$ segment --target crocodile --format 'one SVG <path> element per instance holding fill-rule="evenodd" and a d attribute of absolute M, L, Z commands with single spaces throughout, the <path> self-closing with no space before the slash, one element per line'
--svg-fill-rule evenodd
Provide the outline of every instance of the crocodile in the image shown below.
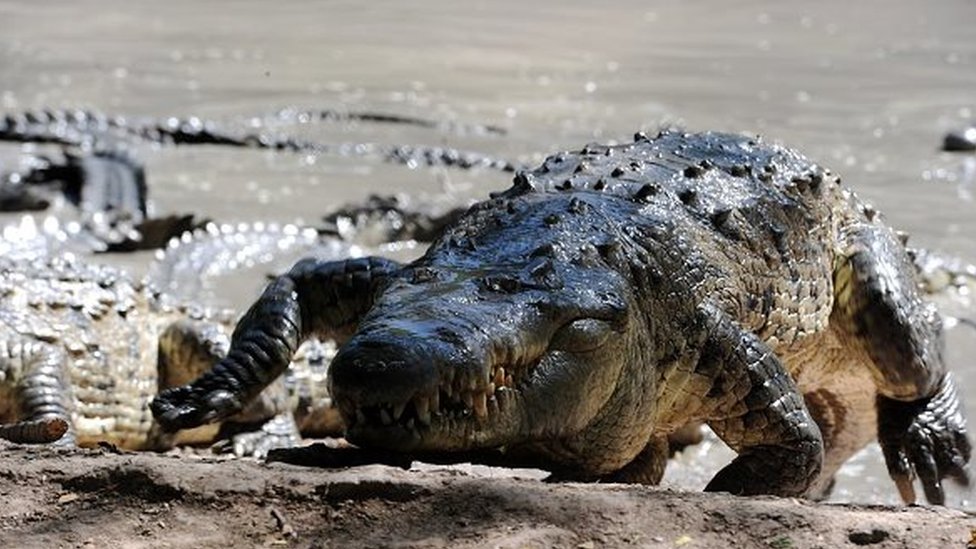
<path fill-rule="evenodd" d="M 0 259 L 0 410 L 0 437 L 20 442 L 54 442 L 84 446 L 107 444 L 126 450 L 163 450 L 177 445 L 200 444 L 226 438 L 238 454 L 263 455 L 270 447 L 297 444 L 298 434 L 294 416 L 297 391 L 309 392 L 301 383 L 315 383 L 314 349 L 296 356 L 298 374 L 291 374 L 292 387 L 277 383 L 248 409 L 218 429 L 214 426 L 173 436 L 158 429 L 148 409 L 149 401 L 160 388 L 183 384 L 207 369 L 226 352 L 228 341 L 226 327 L 232 324 L 231 312 L 179 304 L 143 282 L 135 282 L 122 270 L 91 263 L 67 253 L 61 257 L 30 260 Z"/>
<path fill-rule="evenodd" d="M 8 256 L 12 253 L 27 256 L 50 245 L 76 252 L 126 251 L 159 248 L 172 238 L 200 224 L 190 215 L 149 216 L 148 193 L 144 165 L 129 149 L 120 146 L 113 149 L 99 150 L 63 150 L 60 155 L 28 155 L 22 158 L 23 169 L 3 175 L 0 179 L 0 211 L 46 211 L 46 216 L 37 229 L 35 217 L 25 216 L 16 224 L 9 224 L 4 227 L 0 249 Z"/>
<path fill-rule="evenodd" d="M 343 122 L 350 123 L 372 123 L 389 124 L 444 131 L 448 133 L 462 135 L 507 135 L 507 130 L 500 126 L 489 124 L 470 124 L 451 121 L 441 121 L 420 117 L 387 112 L 371 111 L 354 111 L 346 109 L 327 108 L 323 109 L 309 109 L 296 106 L 290 106 L 278 110 L 274 117 L 276 121 L 296 124 L 308 124 L 318 121 Z"/>
<path fill-rule="evenodd" d="M 315 155 L 326 154 L 373 157 L 408 167 L 454 167 L 467 170 L 482 168 L 513 172 L 521 165 L 480 153 L 447 147 L 416 145 L 389 145 L 373 143 L 327 143 L 291 138 L 278 129 L 281 123 L 306 124 L 315 120 L 350 121 L 409 125 L 434 129 L 450 129 L 456 133 L 501 134 L 503 129 L 488 125 L 445 124 L 421 118 L 374 112 L 353 112 L 334 109 L 300 110 L 284 109 L 274 119 L 251 118 L 246 130 L 228 129 L 213 121 L 197 118 L 133 119 L 85 110 L 34 110 L 0 116 L 0 141 L 61 145 L 63 160 L 45 156 L 27 156 L 25 171 L 0 175 L 0 211 L 46 211 L 56 197 L 49 191 L 55 187 L 79 211 L 71 216 L 80 220 L 45 222 L 43 237 L 52 236 L 79 251 L 123 251 L 158 248 L 172 237 L 205 223 L 187 214 L 148 218 L 146 201 L 147 187 L 144 167 L 137 155 L 139 144 L 205 145 L 255 148 Z"/>
<path fill-rule="evenodd" d="M 122 148 L 108 151 L 89 151 L 64 149 L 60 158 L 49 155 L 26 155 L 22 161 L 25 166 L 24 170 L 7 174 L 3 181 L 13 191 L 19 189 L 20 193 L 8 192 L 10 196 L 23 195 L 22 206 L 14 199 L 4 204 L 3 211 L 14 211 L 44 209 L 37 205 L 53 202 L 52 195 L 61 195 L 72 205 L 88 213 L 118 214 L 137 221 L 145 218 L 147 209 L 147 187 L 144 166 L 131 152 Z M 40 193 L 51 187 L 56 188 L 57 193 L 48 192 L 46 197 Z"/>
<path fill-rule="evenodd" d="M 878 438 L 891 476 L 904 502 L 914 502 L 916 478 L 930 503 L 944 503 L 943 480 L 966 481 L 971 447 L 957 389 L 944 364 L 940 315 L 920 295 L 912 263 L 895 232 L 833 174 L 789 148 L 738 135 L 665 131 L 653 139 L 639 133 L 631 144 L 593 146 L 549 157 L 539 168 L 516 175 L 513 186 L 476 205 L 443 232 L 422 257 L 406 265 L 375 256 L 341 261 L 303 260 L 271 282 L 237 324 L 227 356 L 193 382 L 161 392 L 151 404 L 154 417 L 166 431 L 197 427 L 236 413 L 284 371 L 299 342 L 313 335 L 334 337 L 342 344 L 331 365 L 329 387 L 353 444 L 382 451 L 441 452 L 499 449 L 515 461 L 535 460 L 559 478 L 657 483 L 667 462 L 666 436 L 688 424 L 703 421 L 739 455 L 707 484 L 708 491 L 814 497 L 826 490 L 840 465 L 871 440 Z"/>
<path fill-rule="evenodd" d="M 512 173 L 521 168 L 521 164 L 474 151 L 466 151 L 450 147 L 404 144 L 393 145 L 374 143 L 326 143 L 295 138 L 272 130 L 261 131 L 261 117 L 251 118 L 260 128 L 243 130 L 230 129 L 214 121 L 195 117 L 169 117 L 162 119 L 134 119 L 92 111 L 76 109 L 49 109 L 9 113 L 0 118 L 0 141 L 40 143 L 104 150 L 109 150 L 131 143 L 142 143 L 174 145 L 206 145 L 279 151 L 318 155 L 329 154 L 341 156 L 372 157 L 411 168 L 421 166 L 457 168 L 466 170 L 483 168 Z M 363 122 L 407 124 L 435 128 L 444 126 L 428 120 L 382 113 L 352 113 L 335 110 L 295 111 L 295 120 L 309 120 L 315 117 L 330 120 L 355 120 Z M 500 133 L 500 128 L 488 125 L 471 125 L 470 131 L 484 133 Z M 283 121 L 288 116 L 280 115 Z"/>

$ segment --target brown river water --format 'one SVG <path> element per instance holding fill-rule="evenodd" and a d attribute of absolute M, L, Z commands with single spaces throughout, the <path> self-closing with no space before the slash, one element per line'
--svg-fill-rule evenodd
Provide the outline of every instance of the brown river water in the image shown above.
<path fill-rule="evenodd" d="M 273 113 L 287 106 L 391 112 L 463 124 L 493 124 L 508 130 L 505 135 L 388 125 L 323 122 L 288 126 L 287 130 L 323 141 L 452 145 L 530 164 L 548 153 L 594 141 L 625 141 L 638 129 L 651 132 L 665 125 L 758 133 L 797 148 L 837 172 L 919 245 L 976 261 L 975 156 L 937 152 L 943 133 L 976 118 L 976 4 L 968 0 L 776 2 L 768 1 L 616 2 L 604 7 L 594 2 L 447 2 L 325 2 L 46 0 L 39 2 L 0 2 L 0 112 L 47 107 L 89 108 L 130 117 L 196 116 L 243 126 L 274 123 Z M 506 186 L 511 176 L 492 171 L 398 166 L 363 157 L 316 156 L 204 147 L 156 147 L 144 152 L 155 212 L 193 212 L 222 221 L 313 222 L 334 206 L 376 193 L 404 193 L 425 200 L 479 196 Z M 835 501 L 894 502 L 896 497 L 875 446 L 861 453 L 839 474 Z M 730 454 L 715 441 L 683 455 L 666 480 L 676 485 L 699 488 Z M 976 331 L 962 325 L 949 332 L 949 357 L 972 411 L 976 411 Z M 244 281 L 226 280 L 213 290 L 213 299 L 240 307 L 255 295 L 262 276 L 252 273 Z M 0 147 L 0 163 L 10 169 L 25 146 Z M 974 494 L 960 489 L 952 493 L 952 505 L 969 507 Z M 115 259 L 138 271 L 151 257 L 138 255 Z"/>

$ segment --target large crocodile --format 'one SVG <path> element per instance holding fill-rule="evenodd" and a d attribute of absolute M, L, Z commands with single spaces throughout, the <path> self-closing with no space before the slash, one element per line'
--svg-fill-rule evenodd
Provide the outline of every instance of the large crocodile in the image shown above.
<path fill-rule="evenodd" d="M 162 392 L 152 403 L 153 413 L 165 430 L 195 427 L 236 413 L 283 371 L 301 341 L 314 334 L 338 337 L 343 343 L 331 367 L 330 388 L 355 445 L 401 451 L 454 451 L 499 447 L 514 458 L 534 458 L 565 478 L 658 482 L 666 462 L 666 435 L 690 422 L 704 421 L 739 454 L 706 488 L 742 494 L 818 495 L 845 460 L 877 435 L 891 474 L 905 502 L 915 501 L 913 478 L 919 478 L 928 501 L 942 503 L 944 478 L 966 480 L 970 446 L 955 385 L 943 362 L 941 324 L 937 311 L 920 297 L 913 267 L 895 233 L 834 176 L 792 150 L 735 135 L 664 132 L 652 140 L 641 134 L 629 145 L 590 147 L 549 157 L 541 167 L 517 176 L 513 187 L 473 207 L 416 261 L 403 265 L 379 257 L 330 262 L 306 259 L 272 282 L 236 326 L 228 355 L 193 383 Z"/>

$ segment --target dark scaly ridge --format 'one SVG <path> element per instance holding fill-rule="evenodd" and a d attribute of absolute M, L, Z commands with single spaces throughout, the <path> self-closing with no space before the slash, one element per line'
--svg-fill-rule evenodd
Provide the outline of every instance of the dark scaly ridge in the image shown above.
<path fill-rule="evenodd" d="M 378 123 L 411 126 L 428 129 L 444 130 L 456 133 L 482 135 L 486 134 L 501 135 L 507 134 L 507 130 L 497 125 L 485 124 L 472 124 L 450 121 L 443 121 L 393 113 L 372 111 L 353 111 L 338 109 L 304 109 L 296 107 L 286 107 L 276 112 L 276 118 L 285 121 L 294 121 L 300 123 L 309 123 L 315 121 L 333 121 L 342 122 L 346 121 Z"/>
<path fill-rule="evenodd" d="M 414 167 L 451 167 L 463 169 L 485 168 L 505 172 L 513 172 L 521 168 L 520 164 L 481 153 L 448 147 L 403 144 L 393 145 L 370 143 L 324 143 L 300 139 L 269 132 L 234 131 L 223 128 L 216 122 L 195 117 L 183 118 L 171 117 L 161 121 L 131 121 L 123 117 L 82 110 L 45 110 L 6 114 L 0 118 L 0 141 L 46 143 L 82 147 L 96 150 L 111 149 L 132 140 L 175 145 L 212 145 L 315 154 L 330 154 L 340 156 L 374 156 L 389 162 Z"/>

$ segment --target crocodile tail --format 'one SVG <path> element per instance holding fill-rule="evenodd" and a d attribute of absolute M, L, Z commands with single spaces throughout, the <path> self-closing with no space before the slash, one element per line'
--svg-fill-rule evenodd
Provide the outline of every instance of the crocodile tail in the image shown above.
<path fill-rule="evenodd" d="M 68 432 L 69 426 L 66 420 L 60 417 L 45 417 L 39 419 L 22 421 L 11 424 L 0 425 L 0 438 L 16 443 L 29 444 L 40 444 L 56 442 Z"/>

